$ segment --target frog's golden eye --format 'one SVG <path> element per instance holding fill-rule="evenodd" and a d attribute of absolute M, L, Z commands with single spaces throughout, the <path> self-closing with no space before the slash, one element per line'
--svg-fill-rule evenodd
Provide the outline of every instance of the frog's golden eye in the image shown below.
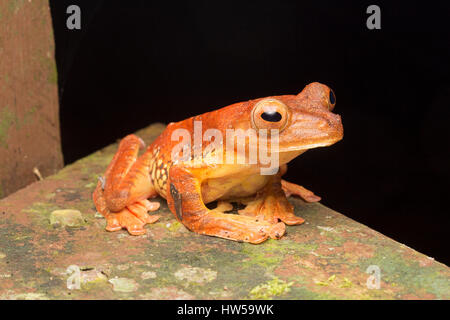
<path fill-rule="evenodd" d="M 254 107 L 252 113 L 252 122 L 254 126 L 258 129 L 276 129 L 283 130 L 287 123 L 289 111 L 287 106 L 282 102 L 276 99 L 269 98 L 259 101 Z"/>
<path fill-rule="evenodd" d="M 329 89 L 329 110 L 331 111 L 334 107 L 336 103 L 336 98 L 334 93 L 333 90 Z"/>

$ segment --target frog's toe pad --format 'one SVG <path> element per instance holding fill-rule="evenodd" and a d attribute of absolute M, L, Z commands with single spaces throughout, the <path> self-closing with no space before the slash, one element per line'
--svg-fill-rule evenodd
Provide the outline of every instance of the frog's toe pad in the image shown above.
<path fill-rule="evenodd" d="M 282 222 L 280 222 L 276 224 L 270 229 L 269 234 L 270 238 L 275 239 L 280 239 L 285 233 L 285 224 Z"/>

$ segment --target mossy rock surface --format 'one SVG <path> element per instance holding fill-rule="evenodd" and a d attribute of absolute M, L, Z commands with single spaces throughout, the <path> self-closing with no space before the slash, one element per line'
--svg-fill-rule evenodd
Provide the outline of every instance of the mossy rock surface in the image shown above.
<path fill-rule="evenodd" d="M 131 236 L 125 231 L 105 232 L 105 220 L 97 215 L 91 198 L 98 176 L 102 175 L 117 148 L 114 144 L 68 166 L 55 175 L 31 185 L 0 201 L 0 299 L 450 299 L 450 273 L 448 267 L 353 220 L 318 203 L 309 204 L 297 199 L 291 199 L 297 215 L 305 218 L 306 224 L 287 228 L 287 234 L 280 240 L 270 240 L 258 246 L 199 235 L 188 231 L 174 219 L 163 199 L 156 199 L 162 203 L 159 213 L 162 217 L 157 223 L 147 226 L 147 235 Z M 79 210 L 83 219 L 77 226 L 51 225 L 52 212 L 66 209 Z M 160 124 L 155 124 L 137 133 L 149 144 L 165 127 Z M 368 270 L 380 270 L 379 289 L 370 289 L 376 282 L 371 280 Z M 78 273 L 81 279 L 79 289 L 68 289 L 68 283 L 72 283 Z"/>

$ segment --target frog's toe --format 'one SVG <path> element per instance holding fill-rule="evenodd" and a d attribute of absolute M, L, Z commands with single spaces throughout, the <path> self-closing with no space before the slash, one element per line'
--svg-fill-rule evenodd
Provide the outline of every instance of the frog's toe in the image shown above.
<path fill-rule="evenodd" d="M 142 200 L 138 202 L 145 207 L 148 211 L 155 211 L 159 209 L 160 207 L 160 203 L 158 202 L 152 202 L 148 200 Z"/>
<path fill-rule="evenodd" d="M 283 222 L 279 222 L 274 225 L 273 226 L 269 231 L 269 234 L 270 238 L 275 239 L 280 239 L 285 233 L 285 225 Z"/>
<path fill-rule="evenodd" d="M 128 230 L 130 234 L 137 234 L 137 233 L 141 234 L 143 232 L 137 230 L 143 229 L 144 222 L 143 222 L 136 217 L 127 209 L 123 209 L 123 210 L 117 213 L 112 213 L 106 216 L 107 223 L 106 230 L 111 232 L 120 230 L 124 228 Z"/>
<path fill-rule="evenodd" d="M 154 211 L 158 209 L 160 205 L 159 202 L 151 202 L 147 200 L 143 200 L 131 205 L 126 208 L 141 221 L 145 224 L 148 223 L 153 223 L 157 221 L 160 217 L 161 216 L 155 215 L 150 215 L 149 216 L 148 211 Z"/>
<path fill-rule="evenodd" d="M 141 220 L 137 217 L 131 212 L 127 209 L 125 209 L 119 213 L 118 214 L 121 227 L 127 229 L 128 232 L 132 235 L 141 235 L 146 233 L 145 229 L 143 228 L 145 224 L 145 222 Z"/>
<path fill-rule="evenodd" d="M 106 230 L 111 232 L 118 231 L 122 229 L 122 227 L 120 224 L 119 219 L 114 215 L 116 214 L 108 214 L 106 217 L 107 224 L 106 226 Z"/>
<path fill-rule="evenodd" d="M 246 207 L 243 209 L 237 211 L 241 215 L 252 217 L 256 217 L 261 215 L 260 211 L 264 202 L 264 198 L 260 197 L 246 203 Z"/>
<path fill-rule="evenodd" d="M 282 221 L 275 224 L 268 224 L 265 222 L 260 225 L 260 226 L 256 228 L 257 232 L 255 232 L 254 228 L 250 228 L 248 233 L 244 240 L 244 241 L 249 242 L 253 244 L 258 244 L 263 242 L 269 238 L 276 239 L 280 239 L 285 233 L 285 225 Z"/>
<path fill-rule="evenodd" d="M 308 194 L 310 195 L 306 195 L 303 197 L 306 202 L 319 202 L 321 199 L 321 197 L 314 194 Z"/>
<path fill-rule="evenodd" d="M 244 239 L 245 242 L 248 242 L 252 244 L 259 244 L 265 241 L 269 238 L 269 235 L 267 233 L 263 232 L 260 233 L 247 235 Z"/>
<path fill-rule="evenodd" d="M 136 235 L 142 235 L 146 233 L 146 230 L 143 228 L 144 224 L 138 223 L 134 224 L 133 224 L 126 227 L 127 231 L 132 235 L 138 236 Z"/>
<path fill-rule="evenodd" d="M 298 225 L 304 223 L 305 220 L 302 218 L 297 216 L 292 213 L 288 212 L 279 212 L 276 216 L 277 218 L 283 222 L 288 225 Z"/>

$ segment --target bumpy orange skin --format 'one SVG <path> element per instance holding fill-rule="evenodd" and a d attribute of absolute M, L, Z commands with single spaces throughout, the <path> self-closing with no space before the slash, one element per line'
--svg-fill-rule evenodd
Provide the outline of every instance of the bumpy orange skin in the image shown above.
<path fill-rule="evenodd" d="M 304 220 L 294 215 L 292 206 L 285 197 L 294 194 L 310 202 L 321 200 L 309 190 L 281 179 L 286 170 L 286 163 L 307 150 L 312 148 L 331 145 L 343 138 L 343 127 L 340 117 L 332 112 L 335 102 L 331 89 L 321 83 L 311 83 L 300 94 L 269 97 L 238 103 L 175 123 L 170 123 L 165 130 L 146 150 L 142 155 L 138 156 L 139 149 L 144 147 L 143 141 L 134 135 L 129 135 L 121 141 L 118 150 L 93 194 L 93 199 L 97 209 L 107 219 L 107 231 L 115 231 L 124 228 L 134 235 L 145 234 L 144 224 L 155 222 L 159 217 L 147 213 L 158 209 L 159 204 L 147 200 L 158 195 L 164 197 L 176 218 L 190 230 L 202 234 L 258 244 L 269 238 L 280 239 L 285 231 L 285 224 L 302 224 Z M 176 129 L 183 129 L 192 136 L 199 132 L 202 138 L 207 129 L 216 129 L 226 138 L 227 129 L 262 129 L 280 129 L 278 158 L 280 171 L 270 176 L 262 176 L 259 169 L 264 166 L 260 162 L 250 165 L 231 163 L 222 164 L 211 161 L 208 157 L 200 157 L 209 143 L 198 144 L 195 140 L 190 146 L 192 157 L 182 160 L 173 160 L 172 152 L 181 141 L 172 137 Z M 248 206 L 237 215 L 223 212 L 231 208 L 225 200 L 243 202 Z M 281 115 L 281 120 L 267 121 L 261 116 L 267 108 L 275 108 Z M 237 143 L 233 149 L 224 149 L 223 160 L 231 152 L 235 157 L 239 153 Z M 210 210 L 204 204 L 220 199 L 218 208 Z M 201 123 L 201 131 L 195 132 L 195 123 Z"/>

